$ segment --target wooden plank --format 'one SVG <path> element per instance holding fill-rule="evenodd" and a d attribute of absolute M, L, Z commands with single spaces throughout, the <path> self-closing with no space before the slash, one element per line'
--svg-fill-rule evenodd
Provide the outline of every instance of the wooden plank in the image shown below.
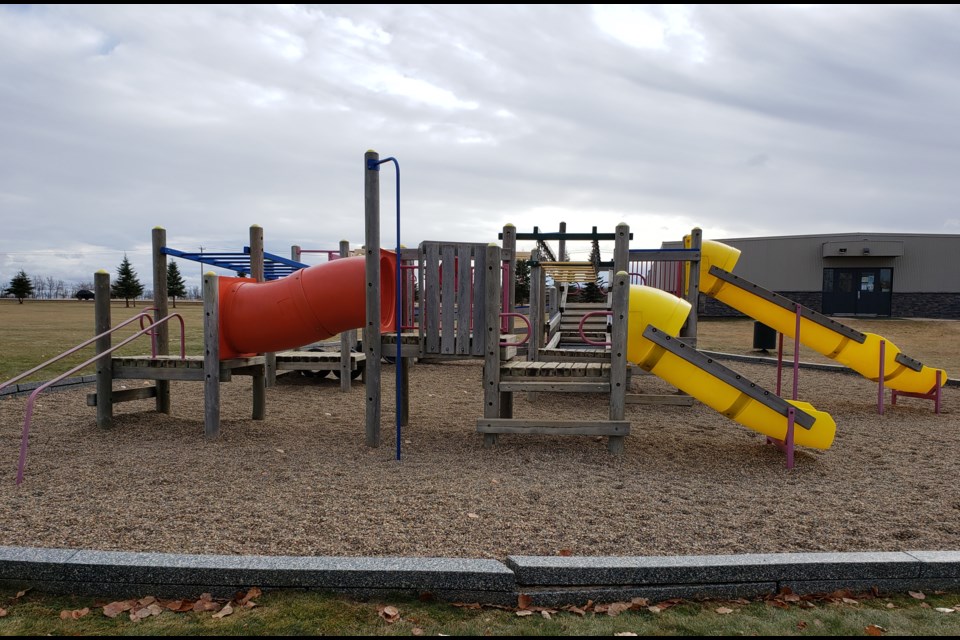
<path fill-rule="evenodd" d="M 519 380 L 515 381 L 508 378 L 500 380 L 500 391 L 547 392 L 574 393 L 606 393 L 610 391 L 610 382 L 566 382 L 561 379 L 549 382 L 536 380 L 528 381 Z"/>
<path fill-rule="evenodd" d="M 455 340 L 456 304 L 455 290 L 457 282 L 456 259 L 456 246 L 444 243 L 441 247 L 441 284 L 440 317 L 441 328 L 440 339 L 440 353 L 444 355 L 454 355 Z"/>
<path fill-rule="evenodd" d="M 425 323 L 425 341 L 424 346 L 426 354 L 441 354 L 440 347 L 440 262 L 439 244 L 431 242 L 425 244 L 425 254 L 423 258 L 425 274 L 425 290 L 421 302 L 426 306 Z"/>
<path fill-rule="evenodd" d="M 485 249 L 478 249 L 475 253 L 474 259 L 473 294 L 473 325 L 471 349 L 471 354 L 475 356 L 484 356 L 484 339 L 487 301 L 486 294 L 486 282 L 487 274 L 486 263 L 487 255 Z M 501 302 L 497 301 L 498 310 Z"/>
<path fill-rule="evenodd" d="M 472 283 L 471 273 L 472 267 L 472 250 L 470 245 L 459 243 L 456 247 L 457 261 L 456 322 L 456 329 L 454 350 L 456 354 L 470 355 L 471 311 Z"/>
<path fill-rule="evenodd" d="M 576 435 L 600 435 L 623 436 L 630 435 L 630 421 L 589 421 L 567 420 L 535 420 L 489 419 L 485 418 L 478 421 L 477 431 L 486 434 L 509 434 Z"/>
<path fill-rule="evenodd" d="M 188 368 L 138 367 L 114 366 L 113 379 L 159 380 L 172 381 L 202 381 L 206 379 L 204 369 Z"/>
<path fill-rule="evenodd" d="M 116 390 L 111 393 L 111 403 L 117 403 L 157 397 L 157 386 L 149 386 L 135 389 Z M 86 396 L 86 405 L 93 407 L 97 406 L 97 393 L 91 393 Z"/>

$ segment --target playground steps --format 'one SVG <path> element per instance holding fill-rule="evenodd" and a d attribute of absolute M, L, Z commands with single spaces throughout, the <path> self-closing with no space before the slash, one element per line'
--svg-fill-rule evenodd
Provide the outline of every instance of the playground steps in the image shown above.
<path fill-rule="evenodd" d="M 559 330 L 563 337 L 564 342 L 582 343 L 579 333 L 580 324 L 586 314 L 594 312 L 610 311 L 610 302 L 599 302 L 597 303 L 568 303 L 563 306 L 560 317 Z M 587 318 L 583 325 L 584 332 L 592 341 L 610 341 L 607 336 L 608 324 L 608 316 L 602 315 L 595 315 Z"/>
<path fill-rule="evenodd" d="M 500 368 L 500 380 L 499 389 L 504 392 L 527 391 L 537 391 L 579 393 L 585 392 L 602 393 L 610 393 L 610 364 L 598 362 L 520 362 L 504 362 Z"/>

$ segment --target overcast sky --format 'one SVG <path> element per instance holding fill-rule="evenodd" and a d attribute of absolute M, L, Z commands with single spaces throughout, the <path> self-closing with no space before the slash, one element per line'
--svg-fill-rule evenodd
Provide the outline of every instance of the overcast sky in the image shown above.
<path fill-rule="evenodd" d="M 169 246 L 186 251 L 243 250 L 251 223 L 264 226 L 267 251 L 288 256 L 291 245 L 330 250 L 342 239 L 363 243 L 363 154 L 368 148 L 398 159 L 401 167 L 403 245 L 415 246 L 422 240 L 496 241 L 503 224 L 552 230 L 565 220 L 569 231 L 611 230 L 621 220 L 631 225 L 635 248 L 655 247 L 699 225 L 707 238 L 842 232 L 960 233 L 960 10 L 957 6 L 477 5 L 167 6 L 0 6 L 0 282 L 6 285 L 17 270 L 74 281 L 89 280 L 100 267 L 114 274 L 125 252 L 149 288 L 151 227 L 166 227 Z M 383 244 L 394 246 L 393 168 L 383 170 Z M 181 269 L 196 284 L 200 265 L 182 262 Z M 573 244 L 573 258 L 586 259 L 590 246 Z"/>

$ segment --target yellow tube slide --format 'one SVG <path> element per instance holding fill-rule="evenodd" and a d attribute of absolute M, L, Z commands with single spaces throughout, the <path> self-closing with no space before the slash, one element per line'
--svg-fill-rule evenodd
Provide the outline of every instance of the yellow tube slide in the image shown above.
<path fill-rule="evenodd" d="M 834 320 L 822 316 L 823 324 L 802 316 L 800 326 L 800 340 L 802 344 L 874 381 L 878 381 L 880 373 L 880 342 L 885 339 L 884 360 L 884 385 L 902 392 L 927 393 L 935 389 L 937 369 L 921 365 L 918 371 L 896 360 L 901 351 L 892 342 L 872 333 L 859 333 Z M 702 243 L 702 252 L 700 289 L 703 293 L 712 297 L 791 338 L 796 338 L 796 312 L 757 294 L 768 292 L 741 278 L 737 278 L 738 282 L 729 282 L 710 274 L 710 265 L 727 272 L 731 272 L 740 254 L 739 250 L 719 242 L 706 240 Z M 863 336 L 863 343 L 849 336 L 856 333 Z M 941 369 L 941 385 L 947 381 L 946 372 Z M 780 299 L 789 302 L 785 297 Z"/>
<path fill-rule="evenodd" d="M 734 421 L 761 433 L 782 440 L 786 438 L 787 418 L 701 366 L 667 350 L 644 336 L 644 331 L 649 325 L 675 338 L 689 313 L 690 306 L 688 302 L 661 290 L 641 285 L 631 285 L 629 311 L 627 358 Z M 837 426 L 829 414 L 818 410 L 808 403 L 786 400 L 791 404 L 816 419 L 809 431 L 797 425 L 794 432 L 795 444 L 825 450 L 831 446 Z M 757 393 L 777 397 L 756 387 Z M 715 363 L 710 363 L 714 367 L 723 368 Z M 695 350 L 688 346 L 684 349 Z"/>

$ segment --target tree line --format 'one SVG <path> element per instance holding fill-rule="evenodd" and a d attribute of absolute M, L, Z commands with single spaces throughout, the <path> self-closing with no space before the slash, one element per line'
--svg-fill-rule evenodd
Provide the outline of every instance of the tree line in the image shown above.
<path fill-rule="evenodd" d="M 13 276 L 2 293 L 16 298 L 21 305 L 26 298 L 43 299 L 64 299 L 68 297 L 82 298 L 84 292 L 93 292 L 94 284 L 90 281 L 76 282 L 69 285 L 63 280 L 41 276 L 30 276 L 22 269 Z M 111 298 L 124 299 L 128 308 L 131 302 L 136 306 L 136 300 L 144 298 L 153 299 L 153 291 L 146 291 L 131 263 L 125 253 L 123 260 L 117 269 L 117 277 L 111 285 Z M 169 261 L 167 272 L 167 293 L 176 308 L 176 300 L 188 298 L 187 289 L 178 265 L 175 261 Z M 192 286 L 190 292 L 190 299 L 201 299 L 201 292 L 199 286 Z"/>

